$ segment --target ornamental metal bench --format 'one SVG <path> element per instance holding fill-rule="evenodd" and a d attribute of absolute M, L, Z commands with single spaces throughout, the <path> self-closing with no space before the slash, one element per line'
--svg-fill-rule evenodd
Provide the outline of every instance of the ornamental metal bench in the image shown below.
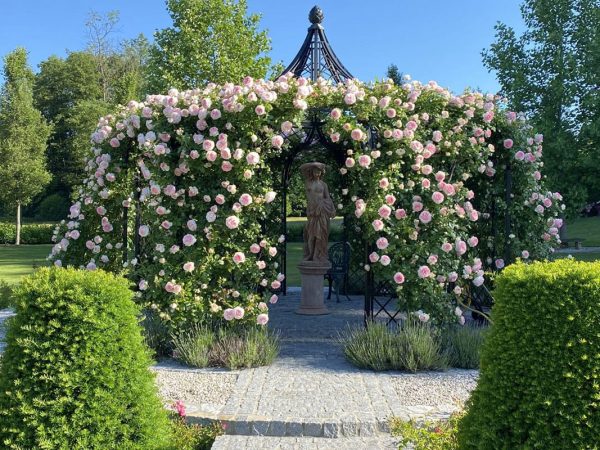
<path fill-rule="evenodd" d="M 337 302 L 340 302 L 339 295 L 340 286 L 343 282 L 348 272 L 351 249 L 349 242 L 338 242 L 331 245 L 328 251 L 328 258 L 332 266 L 324 276 L 328 280 L 329 286 L 327 299 L 331 299 L 332 286 L 335 281 L 335 291 Z M 348 300 L 351 300 L 347 294 L 344 294 Z"/>

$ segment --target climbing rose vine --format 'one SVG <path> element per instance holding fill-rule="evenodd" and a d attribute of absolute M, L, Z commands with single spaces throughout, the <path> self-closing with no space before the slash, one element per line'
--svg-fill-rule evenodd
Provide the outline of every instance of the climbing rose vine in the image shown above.
<path fill-rule="evenodd" d="M 524 119 L 507 110 L 499 97 L 468 92 L 457 97 L 433 82 L 424 85 L 414 81 L 398 87 L 389 81 L 366 84 L 354 79 L 338 85 L 285 75 L 274 81 L 244 79 L 243 84 L 208 85 L 201 89 L 150 96 L 143 102 L 132 102 L 116 114 L 103 117 L 92 137 L 93 147 L 87 163 L 88 173 L 67 218 L 57 228 L 51 257 L 55 264 L 126 272 L 134 284 L 138 301 L 174 326 L 211 315 L 233 323 L 267 323 L 269 304 L 276 303 L 283 276 L 278 268 L 284 239 L 272 225 L 281 213 L 278 191 L 281 163 L 287 152 L 305 138 L 302 124 L 312 114 L 321 115 L 323 135 L 346 156 L 339 170 L 344 186 L 334 186 L 340 215 L 345 215 L 352 243 L 366 243 L 372 249 L 363 268 L 397 290 L 401 307 L 408 312 L 419 311 L 419 317 L 464 321 L 459 305 L 468 286 L 483 284 L 486 270 L 502 268 L 507 251 L 526 260 L 546 256 L 557 242 L 561 196 L 544 190 L 541 175 L 542 137 L 533 134 Z M 508 218 L 514 222 L 510 237 L 491 229 Z M 123 234 L 129 238 L 127 260 L 123 262 Z M 511 175 L 511 195 L 505 195 L 506 171 Z M 136 233 L 140 241 L 139 255 L 135 255 L 133 243 Z M 124 211 L 128 219 L 124 230 Z"/>

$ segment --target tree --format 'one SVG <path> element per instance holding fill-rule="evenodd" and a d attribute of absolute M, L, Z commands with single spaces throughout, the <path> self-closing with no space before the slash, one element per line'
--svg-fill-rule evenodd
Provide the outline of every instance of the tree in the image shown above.
<path fill-rule="evenodd" d="M 258 31 L 260 16 L 256 14 L 247 15 L 247 0 L 167 0 L 167 6 L 173 21 L 174 26 L 155 32 L 155 44 L 152 48 L 149 63 L 149 72 L 150 88 L 155 92 L 164 92 L 170 88 L 187 89 L 203 85 L 209 82 L 239 81 L 247 75 L 257 78 L 265 78 L 271 62 L 266 54 L 270 49 L 270 41 L 265 31 Z"/>
<path fill-rule="evenodd" d="M 47 120 L 53 124 L 53 132 L 49 140 L 46 152 L 48 159 L 48 167 L 53 176 L 53 180 L 46 193 L 58 193 L 67 200 L 73 188 L 84 178 L 84 164 L 83 157 L 90 147 L 89 137 L 93 131 L 99 117 L 109 112 L 112 106 L 103 100 L 102 84 L 100 80 L 94 55 L 87 52 L 72 52 L 64 59 L 52 56 L 40 64 L 40 70 L 36 77 L 34 93 L 37 106 Z M 80 102 L 92 103 L 96 105 L 96 111 L 92 116 L 95 123 L 90 123 L 91 119 L 87 116 L 81 123 L 77 117 Z M 80 129 L 73 129 L 75 122 L 86 126 Z M 75 138 L 82 135 L 87 135 L 87 140 Z"/>
<path fill-rule="evenodd" d="M 21 217 L 21 207 L 28 204 L 32 199 L 50 180 L 50 175 L 46 169 L 45 148 L 51 129 L 40 112 L 34 107 L 32 83 L 34 78 L 33 73 L 27 64 L 27 54 L 25 48 L 18 48 L 4 57 L 4 72 L 5 80 L 0 101 L 0 198 L 6 205 L 16 208 L 16 245 L 20 245 Z"/>
<path fill-rule="evenodd" d="M 496 25 L 496 41 L 483 52 L 483 61 L 488 70 L 496 72 L 503 94 L 508 97 L 512 107 L 525 113 L 532 118 L 533 125 L 545 135 L 545 164 L 550 186 L 563 192 L 571 209 L 575 209 L 590 197 L 591 192 L 600 192 L 600 182 L 594 174 L 599 166 L 589 163 L 599 151 L 598 128 L 598 73 L 600 14 L 600 2 L 596 0 L 526 0 L 520 8 L 526 27 L 525 32 L 520 36 L 508 25 L 501 23 Z M 580 180 L 586 180 L 586 186 Z"/>
<path fill-rule="evenodd" d="M 390 64 L 387 69 L 386 76 L 394 81 L 394 84 L 399 85 L 399 86 L 403 84 L 403 80 L 402 79 L 403 75 L 395 64 Z"/>

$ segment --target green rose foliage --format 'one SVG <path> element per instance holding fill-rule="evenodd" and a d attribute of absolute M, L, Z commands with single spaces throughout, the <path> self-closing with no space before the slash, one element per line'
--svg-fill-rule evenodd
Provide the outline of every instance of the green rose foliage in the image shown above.
<path fill-rule="evenodd" d="M 239 323 L 266 323 L 267 303 L 280 284 L 279 265 L 282 251 L 280 178 L 285 158 L 306 139 L 302 125 L 315 113 L 322 122 L 321 132 L 343 162 L 337 169 L 340 185 L 329 185 L 340 215 L 346 216 L 353 254 L 372 247 L 371 263 L 363 267 L 398 293 L 403 311 L 423 311 L 436 321 L 462 320 L 454 314 L 456 304 L 464 302 L 464 287 L 483 282 L 483 273 L 502 258 L 512 259 L 526 249 L 529 258 L 545 256 L 557 242 L 556 220 L 560 212 L 560 195 L 546 191 L 537 173 L 541 165 L 541 137 L 535 138 L 523 119 L 505 110 L 499 98 L 468 92 L 457 97 L 433 83 L 396 86 L 390 81 L 366 84 L 354 79 L 338 85 L 285 76 L 274 82 L 248 78 L 240 85 L 224 84 L 148 97 L 144 103 L 132 102 L 120 112 L 102 118 L 93 137 L 94 146 L 87 165 L 88 174 L 67 220 L 57 228 L 53 256 L 56 264 L 123 271 L 123 254 L 129 275 L 137 285 L 137 299 L 173 326 L 215 315 Z M 505 187 L 505 162 L 512 161 L 512 201 L 502 204 L 498 195 Z M 494 232 L 508 214 L 516 223 L 512 239 Z M 140 252 L 135 259 L 131 244 L 136 233 L 141 236 Z M 129 238 L 128 253 L 122 248 L 123 234 Z M 518 160 L 517 151 L 530 156 Z M 128 220 L 124 232 L 124 210 Z"/>
<path fill-rule="evenodd" d="M 597 449 L 600 445 L 600 313 L 598 306 L 600 295 L 600 263 L 585 263 L 563 258 L 555 262 L 521 263 L 510 266 L 498 276 L 494 293 L 496 302 L 492 313 L 493 325 L 483 345 L 479 383 L 468 404 L 468 413 L 460 424 L 459 442 L 461 449 L 505 449 L 528 448 L 553 449 Z"/>
<path fill-rule="evenodd" d="M 26 278 L 13 294 L 17 315 L 9 324 L 6 339 L 7 344 L 0 368 L 0 442 L 3 449 L 167 449 L 170 430 L 167 415 L 158 398 L 149 367 L 151 362 L 136 319 L 138 310 L 131 299 L 132 295 L 126 280 L 101 271 L 90 273 L 73 269 L 45 268 Z"/>

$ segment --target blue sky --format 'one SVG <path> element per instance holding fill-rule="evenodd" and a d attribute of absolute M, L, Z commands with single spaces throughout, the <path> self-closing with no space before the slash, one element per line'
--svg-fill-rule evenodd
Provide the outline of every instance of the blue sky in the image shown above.
<path fill-rule="evenodd" d="M 318 0 L 325 14 L 324 26 L 330 42 L 337 54 L 353 75 L 364 80 L 371 80 L 384 76 L 388 64 L 395 63 L 401 71 L 424 82 L 434 80 L 458 93 L 468 86 L 481 89 L 486 92 L 499 89 L 494 74 L 488 74 L 481 62 L 481 50 L 493 42 L 493 26 L 498 21 L 505 22 L 519 31 L 524 27 L 519 10 L 520 0 Z M 0 56 L 19 46 L 24 46 L 29 51 L 30 63 L 34 68 L 51 54 L 63 56 L 70 50 L 79 50 L 85 46 L 86 38 L 84 23 L 88 12 L 93 9 L 102 12 L 119 9 L 121 21 L 116 39 L 133 37 L 142 32 L 151 39 L 153 31 L 171 24 L 163 0 L 0 0 L 0 9 L 3 18 L 0 30 Z M 261 27 L 267 28 L 272 39 L 272 59 L 287 64 L 293 58 L 305 36 L 308 24 L 307 13 L 317 0 L 248 0 L 249 11 L 262 13 Z"/>

